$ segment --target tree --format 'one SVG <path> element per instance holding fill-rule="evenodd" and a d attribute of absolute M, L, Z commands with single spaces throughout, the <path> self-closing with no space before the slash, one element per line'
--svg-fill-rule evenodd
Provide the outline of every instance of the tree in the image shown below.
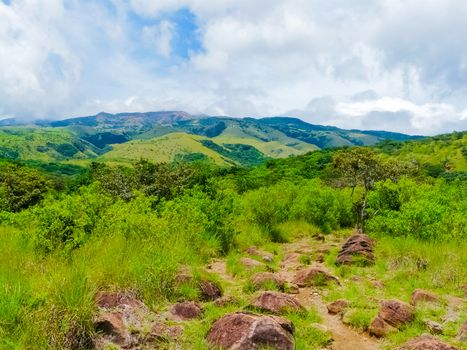
<path fill-rule="evenodd" d="M 355 147 L 338 153 L 333 157 L 332 168 L 334 172 L 335 178 L 339 185 L 351 187 L 353 196 L 354 190 L 357 186 L 362 186 L 363 190 L 361 202 L 357 210 L 357 228 L 363 231 L 365 227 L 367 198 L 369 191 L 373 190 L 377 181 L 389 179 L 396 182 L 400 176 L 405 174 L 414 173 L 418 170 L 414 164 L 403 162 L 399 162 L 390 158 L 384 158 L 373 150 L 369 148 L 359 147 Z"/>
<path fill-rule="evenodd" d="M 0 168 L 0 210 L 3 210 L 15 212 L 25 209 L 37 203 L 42 200 L 44 195 L 51 187 L 51 181 L 45 177 L 42 173 L 37 170 L 14 164 L 9 164 Z"/>

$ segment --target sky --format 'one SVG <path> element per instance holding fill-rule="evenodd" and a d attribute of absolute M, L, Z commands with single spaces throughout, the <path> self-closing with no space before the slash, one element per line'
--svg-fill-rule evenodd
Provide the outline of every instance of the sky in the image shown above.
<path fill-rule="evenodd" d="M 0 119 L 11 117 L 23 119 L 58 119 L 107 112 L 182 110 L 194 114 L 262 117 L 280 115 L 295 116 L 312 123 L 349 128 L 385 130 L 426 135 L 467 129 L 467 1 L 462 0 L 96 0 L 0 0 Z"/>

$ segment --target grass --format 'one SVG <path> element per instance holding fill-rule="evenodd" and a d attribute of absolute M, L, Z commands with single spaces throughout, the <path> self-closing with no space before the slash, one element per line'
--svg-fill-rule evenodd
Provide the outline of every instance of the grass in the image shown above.
<path fill-rule="evenodd" d="M 467 260 L 465 253 L 467 247 L 466 242 L 440 242 L 434 243 L 424 242 L 411 238 L 394 238 L 381 236 L 376 238 L 377 243 L 375 255 L 376 263 L 371 266 L 338 266 L 334 264 L 337 253 L 337 249 L 332 250 L 326 258 L 326 263 L 344 283 L 342 288 L 332 286 L 324 296 L 328 303 L 342 298 L 351 301 L 348 310 L 344 315 L 345 322 L 360 330 L 366 330 L 378 311 L 380 300 L 395 299 L 410 303 L 412 292 L 418 288 L 429 290 L 440 296 L 441 301 L 440 305 L 427 304 L 417 305 L 415 321 L 387 338 L 384 349 L 391 349 L 413 337 L 429 332 L 424 321 L 429 320 L 445 324 L 445 334 L 442 338 L 456 345 L 454 338 L 467 316 L 465 305 L 458 308 L 455 321 L 444 323 L 443 318 L 447 315 L 451 297 L 464 297 L 462 287 L 467 279 Z M 377 286 L 382 283 L 383 287 Z"/>

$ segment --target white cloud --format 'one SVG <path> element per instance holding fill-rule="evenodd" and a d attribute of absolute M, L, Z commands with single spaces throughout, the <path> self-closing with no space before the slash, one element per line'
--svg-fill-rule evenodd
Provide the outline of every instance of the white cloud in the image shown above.
<path fill-rule="evenodd" d="M 23 117 L 61 117 L 107 111 L 174 109 L 232 115 L 276 115 L 288 111 L 313 122 L 352 128 L 379 128 L 418 133 L 437 133 L 467 127 L 467 44 L 463 34 L 467 31 L 467 3 L 456 0 L 365 0 L 354 2 L 343 0 L 217 0 L 110 0 L 106 2 L 91 0 L 85 2 L 58 0 L 13 0 L 9 6 L 0 1 L 0 98 L 1 114 Z M 195 18 L 201 49 L 188 51 L 188 59 L 177 57 L 177 50 L 186 43 L 183 30 L 172 16 L 180 8 L 189 9 Z"/>
<path fill-rule="evenodd" d="M 157 25 L 149 26 L 145 26 L 142 32 L 143 36 L 143 40 L 145 40 L 147 45 L 153 46 L 156 52 L 160 55 L 166 58 L 169 58 L 172 52 L 172 42 L 174 27 L 172 23 L 168 21 L 164 20 Z"/>

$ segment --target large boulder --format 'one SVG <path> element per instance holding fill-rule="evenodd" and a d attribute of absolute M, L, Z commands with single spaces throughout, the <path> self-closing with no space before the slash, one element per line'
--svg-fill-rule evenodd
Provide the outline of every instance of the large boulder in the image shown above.
<path fill-rule="evenodd" d="M 431 336 L 427 335 L 422 335 L 411 340 L 406 343 L 396 350 L 457 350 L 456 348 L 437 339 Z"/>
<path fill-rule="evenodd" d="M 313 286 L 326 284 L 329 282 L 335 282 L 339 284 L 339 282 L 337 278 L 333 276 L 329 273 L 318 267 L 310 267 L 298 271 L 294 277 L 292 282 L 301 287 Z"/>
<path fill-rule="evenodd" d="M 243 312 L 238 312 L 223 316 L 213 324 L 207 335 L 207 341 L 211 349 L 217 349 L 232 350 L 236 349 L 249 350 L 257 350 L 266 347 L 270 347 L 279 350 L 291 350 L 295 349 L 294 330 L 293 324 L 289 321 L 280 317 L 260 315 Z"/>
<path fill-rule="evenodd" d="M 374 245 L 374 241 L 365 234 L 355 234 L 347 239 L 339 252 L 336 262 L 338 264 L 351 264 L 355 263 L 364 264 L 372 264 L 374 261 L 374 256 L 373 251 Z"/>
<path fill-rule="evenodd" d="M 177 320 L 188 320 L 193 319 L 198 317 L 202 314 L 203 310 L 201 305 L 193 301 L 185 301 L 174 304 L 170 310 L 170 315 L 172 319 Z"/>
<path fill-rule="evenodd" d="M 302 304 L 294 297 L 290 295 L 283 293 L 271 291 L 266 291 L 258 294 L 252 302 L 251 305 L 252 306 L 265 311 L 273 313 L 278 314 L 284 313 L 288 311 L 295 311 L 300 312 L 305 310 Z"/>
<path fill-rule="evenodd" d="M 252 276 L 250 281 L 252 285 L 255 290 L 267 289 L 271 289 L 272 286 L 280 290 L 284 290 L 285 285 L 286 281 L 276 274 L 269 272 L 259 272 Z"/>
<path fill-rule="evenodd" d="M 401 301 L 394 300 L 383 301 L 378 314 L 369 326 L 370 333 L 376 336 L 381 337 L 386 335 L 396 329 L 413 321 L 415 314 L 415 309 L 410 305 Z"/>
<path fill-rule="evenodd" d="M 433 293 L 422 289 L 416 289 L 412 294 L 412 296 L 411 301 L 412 305 L 416 305 L 422 302 L 435 303 L 439 302 L 439 298 Z"/>

